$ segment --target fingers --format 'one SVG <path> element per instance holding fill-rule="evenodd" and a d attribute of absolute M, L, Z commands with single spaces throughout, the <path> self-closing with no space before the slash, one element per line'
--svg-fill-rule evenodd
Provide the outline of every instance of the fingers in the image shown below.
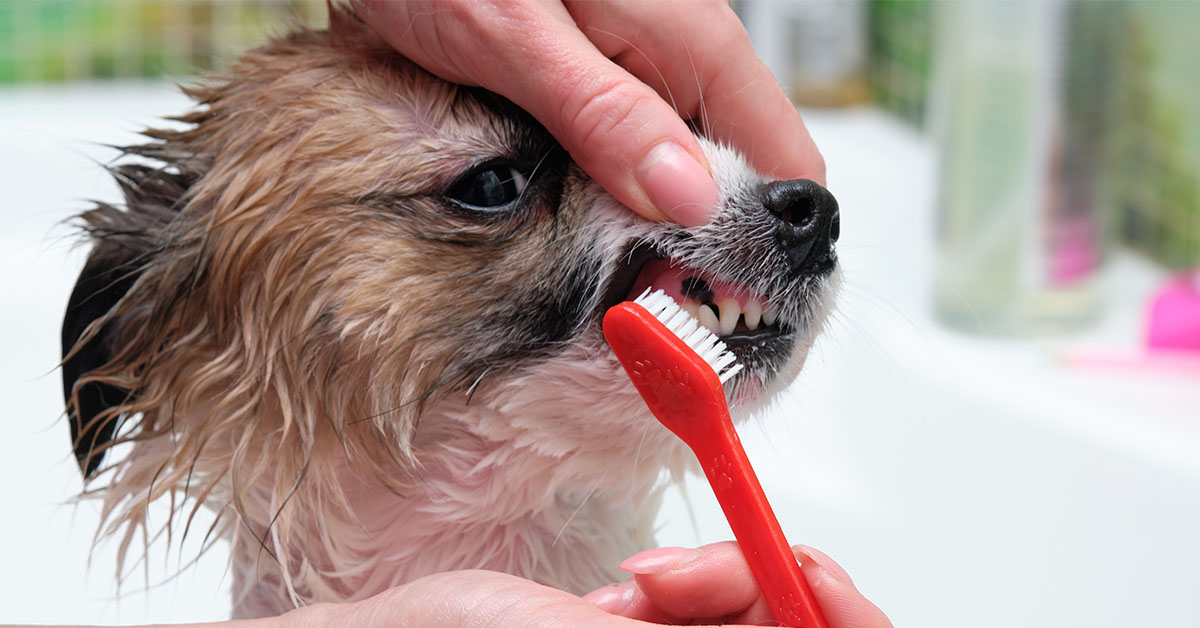
<path fill-rule="evenodd" d="M 762 597 L 741 551 L 734 542 L 709 545 L 698 549 L 663 548 L 639 554 L 622 563 L 621 568 L 635 575 L 625 583 L 602 589 L 584 597 L 603 610 L 638 620 L 660 623 L 676 623 L 688 619 L 705 621 L 753 624 L 772 620 L 769 608 Z M 846 572 L 827 556 L 810 548 L 798 546 L 793 549 L 802 562 L 802 570 L 831 628 L 891 628 L 891 623 L 882 612 L 857 591 Z"/>
<path fill-rule="evenodd" d="M 726 548 L 719 545 L 695 549 L 669 547 L 650 550 L 638 554 L 621 563 L 621 569 L 635 575 L 624 582 L 599 589 L 583 597 L 607 612 L 642 621 L 659 624 L 693 623 L 687 620 L 717 619 L 731 616 L 750 607 L 758 596 L 757 586 L 745 574 L 736 571 L 736 561 L 716 555 L 725 552 Z M 716 573 L 734 563 L 735 569 L 732 573 Z"/>
<path fill-rule="evenodd" d="M 825 164 L 798 112 L 764 63 L 758 58 L 741 23 L 725 1 L 672 0 L 649 3 L 636 1 L 598 2 L 567 0 L 567 6 L 583 31 L 604 54 L 653 87 L 677 108 L 682 117 L 699 119 L 708 135 L 737 147 L 758 170 L 780 179 L 808 178 L 825 185 Z M 673 28 L 660 28 L 669 23 Z"/>
<path fill-rule="evenodd" d="M 387 42 L 423 67 L 449 81 L 484 87 L 507 97 L 539 120 L 590 176 L 621 202 L 649 219 L 669 218 L 690 227 L 707 222 L 719 201 L 719 191 L 708 170 L 707 159 L 682 118 L 696 118 L 708 134 L 739 149 L 758 170 L 779 179 L 809 178 L 825 184 L 825 163 L 796 110 L 764 64 L 758 59 L 740 22 L 724 1 L 675 0 L 649 3 L 633 0 L 608 2 L 535 0 L 476 2 L 468 0 L 416 1 L 354 0 L 359 13 Z"/>
<path fill-rule="evenodd" d="M 710 174 L 705 155 L 685 123 L 652 88 L 602 55 L 580 29 L 561 3 L 520 0 L 512 2 L 436 2 L 422 3 L 361 0 L 355 4 L 363 18 L 393 46 L 425 68 L 447 80 L 481 86 L 505 96 L 537 118 L 593 179 L 624 204 L 652 220 L 667 217 L 690 227 L 707 222 L 719 200 L 719 191 Z"/>

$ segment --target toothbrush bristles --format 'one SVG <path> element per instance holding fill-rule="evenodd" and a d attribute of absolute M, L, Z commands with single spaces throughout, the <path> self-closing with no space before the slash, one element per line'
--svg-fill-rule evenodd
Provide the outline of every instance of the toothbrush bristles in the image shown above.
<path fill-rule="evenodd" d="M 652 291 L 649 287 L 633 301 L 643 307 L 660 321 L 713 368 L 722 385 L 743 369 L 743 365 L 737 362 L 736 357 L 718 337 L 714 332 L 699 324 L 698 320 L 687 311 L 682 308 L 669 296 L 661 290 Z"/>

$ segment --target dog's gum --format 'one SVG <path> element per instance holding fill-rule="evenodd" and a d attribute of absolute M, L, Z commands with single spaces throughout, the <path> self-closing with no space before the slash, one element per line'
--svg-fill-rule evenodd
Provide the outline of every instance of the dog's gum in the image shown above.
<path fill-rule="evenodd" d="M 731 299 L 737 301 L 741 309 L 745 309 L 747 303 L 756 301 L 744 287 L 734 283 L 718 280 L 709 274 L 699 270 L 685 266 L 670 258 L 651 261 L 640 271 L 628 298 L 633 299 L 647 289 L 663 290 L 666 294 L 679 303 L 710 301 L 716 303 Z M 685 282 L 689 282 L 688 286 L 694 288 L 697 280 L 702 281 L 712 296 L 704 300 L 693 297 L 690 293 L 695 291 L 685 289 Z"/>

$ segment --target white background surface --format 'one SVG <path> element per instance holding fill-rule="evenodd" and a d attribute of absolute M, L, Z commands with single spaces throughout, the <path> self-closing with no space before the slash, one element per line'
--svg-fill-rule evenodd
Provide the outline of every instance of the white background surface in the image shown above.
<path fill-rule="evenodd" d="M 924 138 L 870 110 L 809 113 L 808 122 L 829 163 L 829 185 L 841 202 L 843 226 L 840 252 L 849 280 L 833 322 L 799 381 L 774 411 L 740 430 L 789 538 L 824 550 L 844 565 L 859 586 L 902 627 L 1016 626 L 1196 628 L 1200 621 L 1200 382 L 1134 374 L 1068 371 L 1054 358 L 1060 349 L 1077 345 L 1134 346 L 1145 296 L 1158 277 L 1154 270 L 1124 257 L 1114 266 L 1109 313 L 1098 327 L 1075 338 L 1038 342 L 984 340 L 946 332 L 930 321 L 933 153 Z M 2 272 L 0 393 L 9 404 L 0 462 L 0 622 L 139 623 L 217 619 L 229 612 L 222 549 L 145 594 L 141 573 L 135 573 L 119 600 L 114 599 L 112 548 L 102 549 L 87 564 L 98 513 L 92 504 L 67 505 L 81 485 L 62 418 L 57 364 L 60 316 L 82 259 L 62 221 L 86 206 L 85 198 L 117 199 L 115 187 L 96 163 L 116 156 L 98 143 L 127 143 L 158 115 L 179 113 L 186 104 L 168 84 L 0 90 L 0 268 Z M 687 545 L 730 537 L 705 486 L 689 485 L 693 523 L 677 493 L 669 498 L 659 542 Z M 178 571 L 180 551 L 148 563 L 151 584 Z"/>
<path fill-rule="evenodd" d="M 118 200 L 117 188 L 99 164 L 114 158 L 116 152 L 102 145 L 137 142 L 136 130 L 157 122 L 156 117 L 182 111 L 187 102 L 170 84 L 131 84 L 115 87 L 75 86 L 0 92 L 0 172 L 4 199 L 0 204 L 0 268 L 4 271 L 0 328 L 5 358 L 0 361 L 2 394 L 12 405 L 5 423 L 9 430 L 0 442 L 0 574 L 0 622 L 86 623 L 136 623 L 217 619 L 228 616 L 227 584 L 222 581 L 224 558 L 216 551 L 197 568 L 146 593 L 142 566 L 136 567 L 118 602 L 114 586 L 115 560 L 112 546 L 102 548 L 88 561 L 99 517 L 97 504 L 68 505 L 83 485 L 70 451 L 69 429 L 62 415 L 60 377 L 57 368 L 61 315 L 85 253 L 74 247 L 74 232 L 64 221 L 87 206 L 86 199 Z M 153 584 L 178 571 L 178 551 L 165 558 L 162 553 L 148 564 Z"/>

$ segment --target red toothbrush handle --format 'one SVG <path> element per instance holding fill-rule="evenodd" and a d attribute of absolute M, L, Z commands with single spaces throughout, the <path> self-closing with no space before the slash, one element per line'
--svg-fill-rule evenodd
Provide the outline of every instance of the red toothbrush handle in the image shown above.
<path fill-rule="evenodd" d="M 785 626 L 809 628 L 828 628 L 809 586 L 756 477 L 738 437 L 728 422 L 729 438 L 714 438 L 694 449 L 743 553 L 776 621 Z"/>
<path fill-rule="evenodd" d="M 752 572 L 777 621 L 786 626 L 806 628 L 828 628 L 757 479 L 732 424 L 722 384 L 710 364 L 645 308 L 627 301 L 608 310 L 602 324 L 607 341 L 651 411 L 661 423 L 687 443 L 701 463 Z"/>

